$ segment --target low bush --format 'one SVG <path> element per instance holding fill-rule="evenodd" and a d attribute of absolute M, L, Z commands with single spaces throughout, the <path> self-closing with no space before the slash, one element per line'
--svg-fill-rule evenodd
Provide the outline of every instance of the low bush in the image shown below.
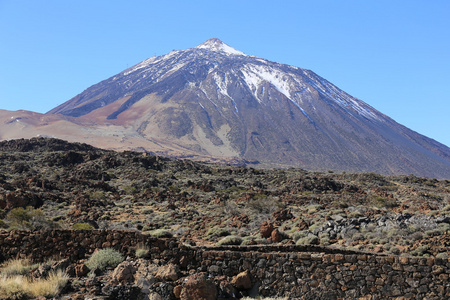
<path fill-rule="evenodd" d="M 309 231 L 305 230 L 303 231 L 298 231 L 294 233 L 293 232 L 292 238 L 294 242 L 297 242 L 298 240 L 307 236 L 310 234 Z"/>
<path fill-rule="evenodd" d="M 73 229 L 78 230 L 93 230 L 94 228 L 93 226 L 87 223 L 75 223 L 72 227 Z"/>
<path fill-rule="evenodd" d="M 207 235 L 207 239 L 212 239 L 218 237 L 222 237 L 230 235 L 230 231 L 224 228 L 213 227 L 208 230 L 206 234 Z"/>
<path fill-rule="evenodd" d="M 150 235 L 155 238 L 170 238 L 174 235 L 171 232 L 165 229 L 157 229 L 150 232 Z"/>
<path fill-rule="evenodd" d="M 316 236 L 311 234 L 305 237 L 301 238 L 296 241 L 296 245 L 311 245 L 318 244 L 319 242 L 319 238 Z"/>
<path fill-rule="evenodd" d="M 223 245 L 240 245 L 242 242 L 243 241 L 241 237 L 233 235 L 231 235 L 223 238 L 216 244 L 220 246 Z"/>
<path fill-rule="evenodd" d="M 410 252 L 411 255 L 416 256 L 422 256 L 426 254 L 426 253 L 429 249 L 430 248 L 429 245 L 422 245 L 424 246 L 420 246 Z"/>
<path fill-rule="evenodd" d="M 108 247 L 107 249 L 102 249 L 96 252 L 87 260 L 86 265 L 89 269 L 93 270 L 94 269 L 98 269 L 102 271 L 109 267 L 114 268 L 124 260 L 124 257 L 117 251 Z"/>
<path fill-rule="evenodd" d="M 441 223 L 437 225 L 436 228 L 429 230 L 428 230 L 424 233 L 429 237 L 442 235 L 450 231 L 450 224 L 445 223 Z"/>
<path fill-rule="evenodd" d="M 147 257 L 150 251 L 148 247 L 144 246 L 138 246 L 135 253 L 137 258 L 143 258 Z"/>
<path fill-rule="evenodd" d="M 52 228 L 55 224 L 48 220 L 41 209 L 36 209 L 30 206 L 25 208 L 20 207 L 12 209 L 7 215 L 5 219 L 6 223 L 11 229 L 24 230 L 39 230 Z"/>
<path fill-rule="evenodd" d="M 320 245 L 325 246 L 331 245 L 330 244 L 330 238 L 328 237 L 324 237 L 320 238 L 320 242 L 319 240 Z"/>

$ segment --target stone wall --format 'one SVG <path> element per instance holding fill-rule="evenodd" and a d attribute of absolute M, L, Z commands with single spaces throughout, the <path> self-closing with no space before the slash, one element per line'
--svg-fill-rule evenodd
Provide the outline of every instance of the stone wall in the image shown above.
<path fill-rule="evenodd" d="M 176 249 L 181 245 L 174 239 L 155 239 L 135 231 L 115 230 L 54 230 L 50 231 L 0 231 L 0 260 L 12 258 L 22 258 L 29 257 L 36 261 L 43 261 L 47 258 L 55 257 L 68 258 L 72 261 L 82 259 L 91 254 L 97 249 L 108 248 L 113 248 L 119 251 L 126 256 L 133 256 L 138 245 L 145 245 L 151 247 L 152 252 L 159 256 L 163 254 L 165 249 L 173 248 Z"/>
<path fill-rule="evenodd" d="M 265 296 L 287 296 L 291 298 L 314 299 L 335 299 L 339 298 L 350 299 L 379 299 L 403 297 L 398 299 L 450 299 L 450 262 L 446 259 L 406 257 L 400 256 L 385 256 L 317 247 L 297 246 L 199 247 L 190 247 L 182 245 L 175 239 L 155 239 L 133 231 L 118 231 L 96 230 L 89 231 L 55 230 L 47 232 L 0 232 L 0 252 L 3 259 L 14 257 L 30 257 L 38 261 L 53 256 L 65 257 L 75 260 L 83 258 L 92 253 L 97 248 L 114 248 L 126 255 L 133 256 L 136 245 L 146 245 L 150 250 L 152 259 L 157 259 L 162 263 L 174 263 L 179 265 L 182 270 L 189 272 L 205 272 L 214 277 L 226 276 L 231 277 L 245 270 L 250 270 L 255 285 L 259 286 L 259 292 Z"/>
<path fill-rule="evenodd" d="M 226 275 L 232 276 L 246 269 L 250 270 L 253 276 L 260 285 L 259 292 L 265 296 L 289 296 L 293 298 L 303 297 L 305 299 L 357 299 L 365 296 L 369 299 L 375 299 L 404 296 L 404 299 L 450 299 L 450 287 L 449 278 L 450 264 L 448 260 L 429 258 L 420 258 L 393 256 L 379 256 L 367 254 L 331 254 L 300 252 L 246 252 L 224 251 L 202 251 L 197 253 L 196 261 L 201 263 L 197 270 L 207 272 L 214 276 Z"/>

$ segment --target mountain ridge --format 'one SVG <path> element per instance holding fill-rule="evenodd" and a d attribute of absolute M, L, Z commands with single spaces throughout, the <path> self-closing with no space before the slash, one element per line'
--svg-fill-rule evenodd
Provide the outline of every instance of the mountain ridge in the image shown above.
<path fill-rule="evenodd" d="M 313 170 L 329 170 L 368 171 L 389 174 L 415 174 L 431 177 L 450 178 L 450 148 L 406 128 L 362 101 L 348 94 L 312 71 L 271 61 L 242 53 L 214 37 L 195 47 L 184 50 L 175 50 L 167 54 L 150 58 L 92 86 L 73 98 L 49 111 L 48 115 L 60 114 L 72 118 L 84 125 L 89 122 L 95 126 L 122 126 L 147 143 L 168 143 L 177 147 L 183 152 L 219 158 L 229 157 L 258 162 L 263 166 L 293 166 Z M 153 151 L 147 146 L 142 147 L 147 151 Z"/>

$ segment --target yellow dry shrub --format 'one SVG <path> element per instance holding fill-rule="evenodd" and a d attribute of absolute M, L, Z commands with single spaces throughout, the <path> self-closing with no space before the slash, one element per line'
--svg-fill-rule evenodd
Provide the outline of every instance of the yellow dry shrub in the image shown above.
<path fill-rule="evenodd" d="M 56 272 L 51 272 L 47 278 L 32 279 L 19 275 L 9 277 L 4 275 L 0 277 L 0 299 L 21 299 L 25 297 L 31 298 L 42 297 L 53 297 L 57 296 L 59 292 L 67 283 L 69 277 L 64 271 L 59 270 Z"/>
<path fill-rule="evenodd" d="M 30 271 L 32 269 L 37 267 L 37 265 L 33 265 L 29 259 L 10 259 L 1 265 L 0 273 L 4 276 L 25 275 L 27 275 Z"/>
<path fill-rule="evenodd" d="M 23 299 L 27 294 L 24 289 L 26 285 L 27 280 L 25 277 L 21 276 L 15 276 L 11 277 L 1 276 L 0 279 L 0 299 L 9 299 L 13 300 L 18 299 Z"/>
<path fill-rule="evenodd" d="M 34 297 L 44 296 L 45 297 L 52 297 L 57 296 L 59 292 L 66 284 L 69 278 L 69 277 L 64 271 L 59 270 L 56 272 L 51 272 L 48 277 L 49 278 L 31 281 L 28 287 L 30 294 Z"/>

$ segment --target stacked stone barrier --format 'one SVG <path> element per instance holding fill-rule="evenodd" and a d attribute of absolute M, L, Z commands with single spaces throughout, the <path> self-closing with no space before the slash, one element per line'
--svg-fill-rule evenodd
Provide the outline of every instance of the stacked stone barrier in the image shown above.
<path fill-rule="evenodd" d="M 384 255 L 313 246 L 274 246 L 268 245 L 252 246 L 193 247 L 184 245 L 175 239 L 156 239 L 134 231 L 102 230 L 55 230 L 32 232 L 22 231 L 0 232 L 0 259 L 19 258 L 27 257 L 37 261 L 44 261 L 50 257 L 68 258 L 74 261 L 85 258 L 97 249 L 106 248 L 113 248 L 128 256 L 133 257 L 137 246 L 146 246 L 150 251 L 150 259 L 155 259 L 162 263 L 174 263 L 187 273 L 206 272 L 213 278 L 232 277 L 246 270 L 250 271 L 254 286 L 262 296 L 286 296 L 293 299 L 450 299 L 450 261 L 445 259 Z"/>

